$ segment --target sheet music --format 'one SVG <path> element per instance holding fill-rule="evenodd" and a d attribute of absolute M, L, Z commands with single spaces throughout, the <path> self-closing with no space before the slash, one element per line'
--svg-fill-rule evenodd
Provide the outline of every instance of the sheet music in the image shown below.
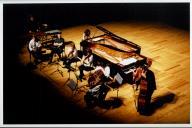
<path fill-rule="evenodd" d="M 99 37 L 97 38 L 92 39 L 92 41 L 96 41 L 94 42 L 99 41 L 104 39 L 100 37 L 99 39 Z"/>
<path fill-rule="evenodd" d="M 134 63 L 138 60 L 136 59 L 132 57 L 133 58 L 128 58 L 123 60 L 123 61 L 120 62 L 120 64 L 124 65 L 128 65 L 132 63 Z"/>
<path fill-rule="evenodd" d="M 69 85 L 67 86 L 71 88 L 71 90 L 75 90 L 77 85 L 75 81 L 71 79 L 67 85 Z"/>
<path fill-rule="evenodd" d="M 123 79 L 119 73 L 117 73 L 114 78 L 116 81 L 117 79 L 117 82 L 121 85 L 123 81 Z"/>

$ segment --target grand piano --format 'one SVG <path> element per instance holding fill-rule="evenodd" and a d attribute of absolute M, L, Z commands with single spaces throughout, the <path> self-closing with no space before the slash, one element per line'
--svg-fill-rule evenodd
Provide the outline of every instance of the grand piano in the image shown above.
<path fill-rule="evenodd" d="M 103 27 L 101 26 L 97 26 L 95 27 L 100 30 L 105 33 L 104 34 L 88 39 L 89 44 L 90 43 L 89 47 L 90 47 L 93 53 L 94 57 L 94 61 L 101 61 L 110 64 L 111 68 L 112 75 L 114 75 L 118 73 L 122 76 L 124 80 L 127 80 L 127 74 L 131 71 L 129 70 L 133 68 L 137 65 L 144 66 L 146 63 L 147 57 L 144 56 L 140 54 L 141 48 L 140 46 L 132 42 L 122 38 L 109 31 Z"/>
<path fill-rule="evenodd" d="M 132 42 L 122 38 L 116 35 L 104 28 L 100 26 L 96 26 L 97 30 L 98 29 L 105 33 L 104 34 L 91 38 L 87 40 L 89 48 L 91 49 L 94 56 L 94 61 L 98 61 L 107 63 L 110 66 L 111 70 L 110 69 L 111 73 L 110 75 L 115 79 L 115 82 L 104 84 L 106 85 L 113 88 L 118 88 L 124 83 L 128 83 L 132 85 L 136 85 L 136 89 L 132 86 L 134 91 L 139 90 L 139 94 L 137 98 L 134 99 L 135 105 L 136 108 L 139 113 L 142 114 L 146 113 L 151 101 L 150 102 L 153 91 L 156 89 L 155 78 L 153 72 L 149 70 L 147 70 L 151 65 L 152 64 L 152 60 L 140 54 L 141 48 L 140 46 Z M 98 87 L 99 83 L 102 78 L 103 74 L 99 72 L 94 72 L 88 81 L 90 88 Z M 105 97 L 107 92 L 102 92 L 101 94 Z M 143 72 L 145 75 L 141 76 Z M 117 98 L 118 96 L 118 90 L 117 92 Z M 85 99 L 87 103 L 88 105 L 88 101 Z"/>

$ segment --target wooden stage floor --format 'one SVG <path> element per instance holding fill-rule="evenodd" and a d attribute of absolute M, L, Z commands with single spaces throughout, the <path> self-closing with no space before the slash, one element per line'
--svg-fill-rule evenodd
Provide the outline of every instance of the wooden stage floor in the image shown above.
<path fill-rule="evenodd" d="M 107 108 L 100 106 L 98 106 L 92 109 L 87 109 L 83 98 L 87 89 L 87 81 L 78 82 L 78 86 L 80 88 L 77 94 L 73 96 L 72 90 L 71 90 L 66 82 L 68 78 L 68 73 L 66 69 L 59 67 L 63 72 L 64 76 L 62 77 L 58 72 L 52 73 L 57 69 L 57 65 L 49 65 L 39 71 L 39 67 L 33 71 L 33 72 L 43 76 L 56 86 L 64 97 L 68 98 L 72 102 L 73 102 L 82 109 L 101 117 L 107 118 L 111 120 L 115 123 L 157 123 L 190 123 L 190 41 L 189 32 L 184 30 L 172 27 L 164 24 L 147 22 L 136 22 L 132 21 L 128 22 L 114 22 L 104 23 L 100 25 L 119 36 L 124 38 L 137 44 L 141 46 L 141 54 L 145 56 L 149 57 L 153 59 L 153 63 L 151 69 L 154 73 L 156 78 L 157 89 L 154 93 L 152 97 L 152 102 L 153 108 L 152 113 L 148 116 L 139 115 L 135 108 L 134 101 L 134 94 L 131 85 L 125 84 L 119 88 L 118 97 L 118 101 L 114 101 L 119 103 L 113 104 Z M 87 25 L 78 26 L 62 29 L 62 36 L 65 40 L 70 41 L 74 41 L 76 45 L 77 49 L 79 49 L 79 43 L 81 40 L 83 31 L 87 28 L 91 28 L 92 34 L 99 35 L 103 33 L 91 26 Z M 29 55 L 27 51 L 26 47 L 24 47 L 19 55 L 20 61 L 23 65 L 27 65 L 29 61 Z M 117 94 L 117 90 L 110 90 L 107 95 L 106 100 L 114 100 Z M 76 80 L 75 76 L 73 72 L 71 72 L 71 79 Z M 76 72 L 78 75 L 79 71 Z M 45 61 L 45 65 L 47 64 Z"/>

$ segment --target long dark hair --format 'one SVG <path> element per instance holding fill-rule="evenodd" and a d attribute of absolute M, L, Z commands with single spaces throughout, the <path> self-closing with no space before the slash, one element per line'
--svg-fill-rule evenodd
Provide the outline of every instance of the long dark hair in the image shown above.
<path fill-rule="evenodd" d="M 91 31 L 88 29 L 87 28 L 84 32 L 85 35 L 88 36 L 90 35 Z"/>

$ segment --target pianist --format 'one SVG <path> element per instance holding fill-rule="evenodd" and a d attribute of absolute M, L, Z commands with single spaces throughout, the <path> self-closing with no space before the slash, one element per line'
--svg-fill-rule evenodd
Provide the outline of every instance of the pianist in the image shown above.
<path fill-rule="evenodd" d="M 52 52 L 51 50 L 51 58 L 49 63 L 52 63 L 52 61 L 54 53 L 56 53 L 59 57 L 60 60 L 61 58 L 61 53 L 63 52 L 64 44 L 64 39 L 62 38 L 60 33 L 56 35 L 58 36 L 57 37 L 54 42 L 52 47 L 51 48 Z"/>

